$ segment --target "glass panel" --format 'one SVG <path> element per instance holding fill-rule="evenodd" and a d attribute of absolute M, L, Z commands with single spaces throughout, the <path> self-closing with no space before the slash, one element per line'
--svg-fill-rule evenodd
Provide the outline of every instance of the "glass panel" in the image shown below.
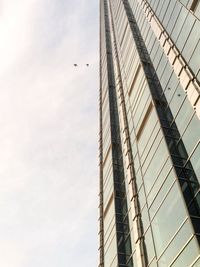
<path fill-rule="evenodd" d="M 157 143 L 162 139 L 163 133 L 161 131 L 160 123 L 158 122 L 157 121 L 156 125 L 151 133 L 149 131 L 150 135 L 150 136 L 147 142 L 144 144 L 142 145 L 145 145 L 145 149 L 144 147 L 143 152 L 140 153 L 141 159 L 141 164 L 143 165 L 144 162 L 149 152 L 149 151 L 154 143 L 157 142 Z M 146 133 L 144 136 L 146 136 L 147 138 L 148 132 L 147 130 Z M 139 148 L 139 145 L 138 146 Z"/>
<path fill-rule="evenodd" d="M 168 59 L 165 54 L 163 54 L 158 66 L 156 71 L 159 78 L 160 79 L 164 69 L 165 69 L 166 66 L 168 62 Z M 171 73 L 168 72 L 167 75 L 169 80 L 169 78 Z"/>
<path fill-rule="evenodd" d="M 106 252 L 109 248 L 110 244 L 112 240 L 115 236 L 116 230 L 114 226 L 111 231 L 109 233 L 105 239 L 104 237 L 104 248 Z"/>
<path fill-rule="evenodd" d="M 190 266 L 195 259 L 199 254 L 199 247 L 194 237 L 183 251 L 177 259 L 172 266 L 173 267 L 186 267 Z"/>
<path fill-rule="evenodd" d="M 172 170 L 166 179 L 159 192 L 154 200 L 154 201 L 149 210 L 150 216 L 152 219 L 161 202 L 164 198 L 173 182 L 175 181 L 176 176 L 173 170 Z"/>
<path fill-rule="evenodd" d="M 133 102 L 136 101 L 136 97 L 138 93 L 138 88 L 141 83 L 142 79 L 144 79 L 144 75 L 142 71 L 140 71 L 137 77 L 136 81 L 134 81 L 133 87 L 132 85 L 129 91 L 130 100 L 131 104 L 135 103 Z"/>
<path fill-rule="evenodd" d="M 131 238 L 132 242 L 131 241 L 132 245 L 132 251 L 136 250 L 135 249 L 134 235 L 133 228 L 131 228 L 130 231 Z M 129 217 L 130 223 L 131 221 Z"/>
<path fill-rule="evenodd" d="M 104 224 L 105 228 L 104 231 L 105 229 L 105 233 L 110 224 L 113 219 L 114 215 L 114 202 L 112 198 L 112 203 L 111 203 L 104 219 Z"/>
<path fill-rule="evenodd" d="M 197 177 L 199 180 L 200 183 L 200 155 L 199 157 L 200 153 L 200 143 L 199 143 L 194 152 L 193 155 L 192 155 L 190 160 L 192 164 Z"/>
<path fill-rule="evenodd" d="M 149 104 L 151 100 L 150 94 L 148 89 L 149 88 L 145 87 L 146 92 L 143 94 L 138 104 L 137 108 L 134 112 L 134 123 L 137 128 L 138 123 L 144 115 L 144 111 Z"/>
<path fill-rule="evenodd" d="M 140 189 L 139 193 L 139 197 L 140 207 L 142 209 L 146 202 L 145 191 L 144 193 L 144 189 L 143 185 Z"/>
<path fill-rule="evenodd" d="M 134 169 L 136 173 L 140 167 L 140 163 L 138 154 L 136 154 L 136 157 L 134 159 Z"/>
<path fill-rule="evenodd" d="M 147 198 L 148 202 L 149 207 L 150 206 L 152 202 L 160 187 L 165 179 L 166 176 L 169 172 L 172 167 L 172 164 L 170 158 L 168 158 L 159 175 L 157 180 L 156 181 Z"/>
<path fill-rule="evenodd" d="M 116 255 L 115 257 L 111 265 L 111 266 L 108 267 L 117 267 L 118 265 L 118 259 Z M 105 266 L 104 265 L 104 267 L 105 267 Z"/>
<path fill-rule="evenodd" d="M 161 7 L 161 11 L 159 15 L 159 18 L 161 22 L 163 18 L 168 8 L 168 7 L 170 0 L 165 0 L 164 3 L 160 1 Z"/>
<path fill-rule="evenodd" d="M 200 26 L 200 21 L 196 20 L 196 21 L 189 36 L 182 52 L 184 57 L 187 60 L 185 61 L 189 61 L 190 58 L 196 46 L 196 45 L 199 40 L 200 34 L 199 30 Z"/>
<path fill-rule="evenodd" d="M 104 164 L 103 169 L 103 177 L 106 177 L 107 178 L 108 173 L 110 170 L 112 163 L 112 155 L 111 150 L 110 150 L 108 155 L 106 159 L 103 164 Z"/>
<path fill-rule="evenodd" d="M 164 53 L 162 48 L 159 46 L 159 48 L 156 53 L 156 55 L 153 61 L 154 68 L 157 69 L 159 62 L 163 54 Z"/>
<path fill-rule="evenodd" d="M 154 157 L 156 152 L 157 152 L 158 147 L 159 149 L 160 144 L 162 144 L 163 140 L 163 135 L 162 131 L 159 131 L 156 136 L 156 139 L 155 137 L 152 143 L 147 146 L 148 149 L 145 148 L 143 154 L 141 162 L 143 167 L 143 172 L 145 173 L 148 167 L 150 162 L 153 158 Z"/>
<path fill-rule="evenodd" d="M 147 119 L 146 124 L 145 124 L 141 133 L 140 136 L 138 143 L 138 147 L 140 154 L 141 156 L 147 143 L 149 139 L 150 137 L 151 139 L 152 132 L 154 128 L 157 123 L 157 115 L 155 110 L 154 108 L 151 112 L 151 113 Z M 159 128 L 159 125 L 158 126 Z"/>
<path fill-rule="evenodd" d="M 106 207 L 108 203 L 108 199 L 109 200 L 111 195 L 113 191 L 113 173 L 111 172 L 107 180 L 106 179 L 106 183 L 103 189 L 104 191 L 104 200 L 103 198 L 104 203 L 104 207 Z"/>
<path fill-rule="evenodd" d="M 150 56 L 151 56 L 151 59 L 154 59 L 155 56 L 159 47 L 160 47 L 159 41 L 156 39 L 155 40 L 154 45 L 153 45 Z"/>
<path fill-rule="evenodd" d="M 131 144 L 132 150 L 133 158 L 136 156 L 137 152 L 137 145 L 135 139 L 134 141 L 135 134 L 134 136 L 134 131 L 133 129 L 130 135 L 131 140 Z"/>
<path fill-rule="evenodd" d="M 200 265 L 200 258 L 191 266 L 194 267 L 199 267 Z"/>
<path fill-rule="evenodd" d="M 197 45 L 197 47 L 195 49 L 191 59 L 189 63 L 190 66 L 195 74 L 197 73 L 200 67 L 200 62 L 199 58 L 200 52 L 200 41 Z"/>
<path fill-rule="evenodd" d="M 152 222 L 153 234 L 158 255 L 160 255 L 163 250 L 166 246 L 172 237 L 178 229 L 185 218 L 186 218 L 187 214 L 183 199 L 181 195 L 181 193 L 179 187 L 176 182 L 169 193 L 167 197 L 158 211 Z"/>
<path fill-rule="evenodd" d="M 161 83 L 163 89 L 165 89 L 165 88 L 167 84 L 170 80 L 172 75 L 173 75 L 172 73 L 173 71 L 171 66 L 168 61 L 167 65 L 166 65 L 164 70 L 160 79 L 160 83 Z M 176 87 L 175 83 L 173 83 L 173 86 Z M 178 85 L 178 83 L 177 79 L 176 79 L 177 83 Z M 176 76 L 174 77 L 176 78 Z"/>
<path fill-rule="evenodd" d="M 111 257 L 111 255 L 107 254 L 104 256 L 104 267 L 117 267 L 118 263 L 118 259 L 116 254 L 113 260 Z M 112 259 L 112 264 L 111 262 Z"/>
<path fill-rule="evenodd" d="M 154 0 L 152 6 L 152 8 L 155 12 L 156 10 L 156 8 L 159 2 L 159 0 Z"/>
<path fill-rule="evenodd" d="M 192 28 L 195 21 L 195 17 L 189 12 L 186 19 L 184 24 L 178 37 L 176 44 L 179 50 L 181 51 L 185 43 Z"/>
<path fill-rule="evenodd" d="M 195 144 L 196 145 L 200 138 L 200 122 L 195 113 L 185 132 L 182 138 L 185 145 L 186 149 L 189 155 L 191 153 L 194 148 Z"/>
<path fill-rule="evenodd" d="M 104 240 L 107 240 L 109 235 L 110 235 L 111 231 L 112 233 L 113 228 L 115 228 L 115 217 L 113 217 L 112 220 L 109 225 L 106 226 L 105 224 L 104 231 Z"/>
<path fill-rule="evenodd" d="M 179 84 L 175 92 L 171 101 L 170 106 L 172 113 L 174 117 L 176 116 L 177 112 L 179 109 L 183 101 L 186 96 L 185 92 L 183 90 L 182 86 Z"/>
<path fill-rule="evenodd" d="M 148 103 L 143 110 L 142 117 L 141 115 L 140 120 L 137 126 L 136 125 L 136 129 L 137 135 L 136 136 L 137 140 L 139 140 L 142 133 L 149 119 L 149 117 L 151 114 L 153 110 L 153 105 L 150 99 L 148 99 Z"/>
<path fill-rule="evenodd" d="M 168 83 L 166 87 L 165 94 L 165 96 L 169 102 L 170 102 L 175 90 L 176 90 L 178 84 L 178 80 L 175 74 L 173 72 Z"/>
<path fill-rule="evenodd" d="M 150 53 L 154 44 L 154 43 L 156 39 L 155 35 L 153 34 L 151 37 L 148 47 L 148 52 Z"/>
<path fill-rule="evenodd" d="M 112 262 L 114 261 L 117 253 L 116 237 L 116 236 L 112 239 L 111 243 L 110 243 L 107 251 L 105 251 L 104 260 L 104 266 L 106 267 L 110 267 Z"/>
<path fill-rule="evenodd" d="M 142 182 L 142 177 L 141 170 L 139 169 L 136 175 L 136 180 L 137 186 L 139 189 L 141 185 L 143 181 Z"/>
<path fill-rule="evenodd" d="M 168 155 L 168 151 L 164 139 L 163 139 L 157 149 L 152 159 L 150 160 L 148 156 L 143 167 L 144 172 L 146 168 L 146 172 L 144 176 L 144 178 L 145 188 L 147 193 L 149 192 L 159 173 L 161 169 L 165 163 L 166 159 Z M 147 168 L 147 164 L 149 164 L 148 166 Z"/>
<path fill-rule="evenodd" d="M 187 125 L 192 116 L 194 112 L 193 108 L 192 108 L 191 104 L 187 98 L 186 98 L 177 116 L 175 120 L 180 133 L 181 135 L 183 132 L 183 131 Z"/>
<path fill-rule="evenodd" d="M 144 233 L 148 227 L 150 223 L 149 220 L 149 216 L 147 208 L 146 204 L 142 211 L 141 214 L 142 212 L 142 219 L 143 227 Z"/>
<path fill-rule="evenodd" d="M 166 27 L 168 23 L 168 22 L 170 19 L 170 17 L 174 9 L 175 3 L 177 2 L 173 1 L 170 1 L 170 3 L 165 14 L 163 22 L 163 26 Z"/>
<path fill-rule="evenodd" d="M 180 32 L 181 28 L 183 25 L 185 20 L 188 13 L 188 10 L 184 7 L 182 7 L 181 11 L 178 16 L 174 27 L 171 35 L 173 40 L 176 41 L 177 37 Z"/>
<path fill-rule="evenodd" d="M 199 80 L 200 82 L 200 69 L 197 76 L 197 80 Z"/>
<path fill-rule="evenodd" d="M 161 257 L 159 261 L 159 267 L 164 267 L 169 266 L 172 261 L 176 256 L 192 235 L 193 234 L 192 227 L 188 220 L 187 220 L 175 237 L 172 241 L 169 246 Z M 182 266 L 184 265 L 179 265 Z"/>
<path fill-rule="evenodd" d="M 181 3 L 183 3 L 183 5 L 187 6 L 187 2 L 188 4 L 189 0 L 180 0 Z"/>
<path fill-rule="evenodd" d="M 149 266 L 150 267 L 157 267 L 157 264 L 156 257 L 151 263 Z"/>
<path fill-rule="evenodd" d="M 181 4 L 177 2 L 176 3 L 176 4 L 174 8 L 171 16 L 169 20 L 169 22 L 167 26 L 167 30 L 169 34 L 170 34 L 174 27 L 175 21 L 176 23 L 177 18 L 179 15 L 180 10 L 181 8 Z"/>
<path fill-rule="evenodd" d="M 155 253 L 153 241 L 152 236 L 151 229 L 149 228 L 145 235 L 145 242 L 147 255 L 148 261 L 149 263 L 152 260 L 155 255 Z"/>
<path fill-rule="evenodd" d="M 137 261 L 138 263 L 137 259 L 136 252 L 134 252 L 133 257 L 133 265 L 134 267 L 138 267 Z"/>

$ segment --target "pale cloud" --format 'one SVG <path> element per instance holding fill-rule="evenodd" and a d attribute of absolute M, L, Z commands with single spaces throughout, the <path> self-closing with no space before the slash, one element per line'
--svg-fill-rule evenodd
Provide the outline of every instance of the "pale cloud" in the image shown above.
<path fill-rule="evenodd" d="M 91 267 L 97 265 L 97 197 L 98 173 L 97 169 L 98 91 L 98 4 L 91 1 L 33 0 L 23 1 L 1 1 L 0 27 L 0 129 L 0 236 L 0 265 L 6 267 L 84 266 Z M 79 63 L 79 68 L 73 68 L 73 63 Z M 90 68 L 85 67 L 85 63 L 90 63 Z"/>

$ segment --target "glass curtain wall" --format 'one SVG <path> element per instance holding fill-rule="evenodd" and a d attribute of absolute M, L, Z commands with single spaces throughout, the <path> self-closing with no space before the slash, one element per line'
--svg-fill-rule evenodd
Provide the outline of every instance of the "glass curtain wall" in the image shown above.
<path fill-rule="evenodd" d="M 100 111 L 100 263 L 100 267 L 137 267 L 199 266 L 200 220 L 200 193 L 199 189 L 200 173 L 200 148 L 199 144 L 200 126 L 198 110 L 199 106 L 199 79 L 200 60 L 197 60 L 200 33 L 199 16 L 199 1 L 175 1 L 105 0 L 100 2 Z M 167 50 L 168 43 L 172 44 Z"/>

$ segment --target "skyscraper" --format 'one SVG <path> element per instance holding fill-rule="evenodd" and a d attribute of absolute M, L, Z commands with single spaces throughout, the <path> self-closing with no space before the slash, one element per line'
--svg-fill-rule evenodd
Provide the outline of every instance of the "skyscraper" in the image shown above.
<path fill-rule="evenodd" d="M 199 251 L 200 235 L 200 192 L 199 188 L 200 176 L 200 75 L 200 1 L 196 0 L 100 0 L 100 126 L 99 143 L 100 175 L 99 235 L 100 243 L 99 250 L 100 256 L 99 267 L 169 267 L 200 267 Z"/>

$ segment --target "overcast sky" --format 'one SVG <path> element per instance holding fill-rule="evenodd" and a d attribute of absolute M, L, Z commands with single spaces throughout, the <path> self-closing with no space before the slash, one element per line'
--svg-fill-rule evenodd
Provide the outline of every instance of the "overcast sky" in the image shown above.
<path fill-rule="evenodd" d="M 98 155 L 98 25 L 98 1 L 83 0 L 1 0 L 0 5 L 0 267 L 97 267 L 97 257 L 98 241 L 97 233 Z M 76 69 L 74 63 L 79 65 Z M 87 62 L 90 66 L 86 67 Z"/>

